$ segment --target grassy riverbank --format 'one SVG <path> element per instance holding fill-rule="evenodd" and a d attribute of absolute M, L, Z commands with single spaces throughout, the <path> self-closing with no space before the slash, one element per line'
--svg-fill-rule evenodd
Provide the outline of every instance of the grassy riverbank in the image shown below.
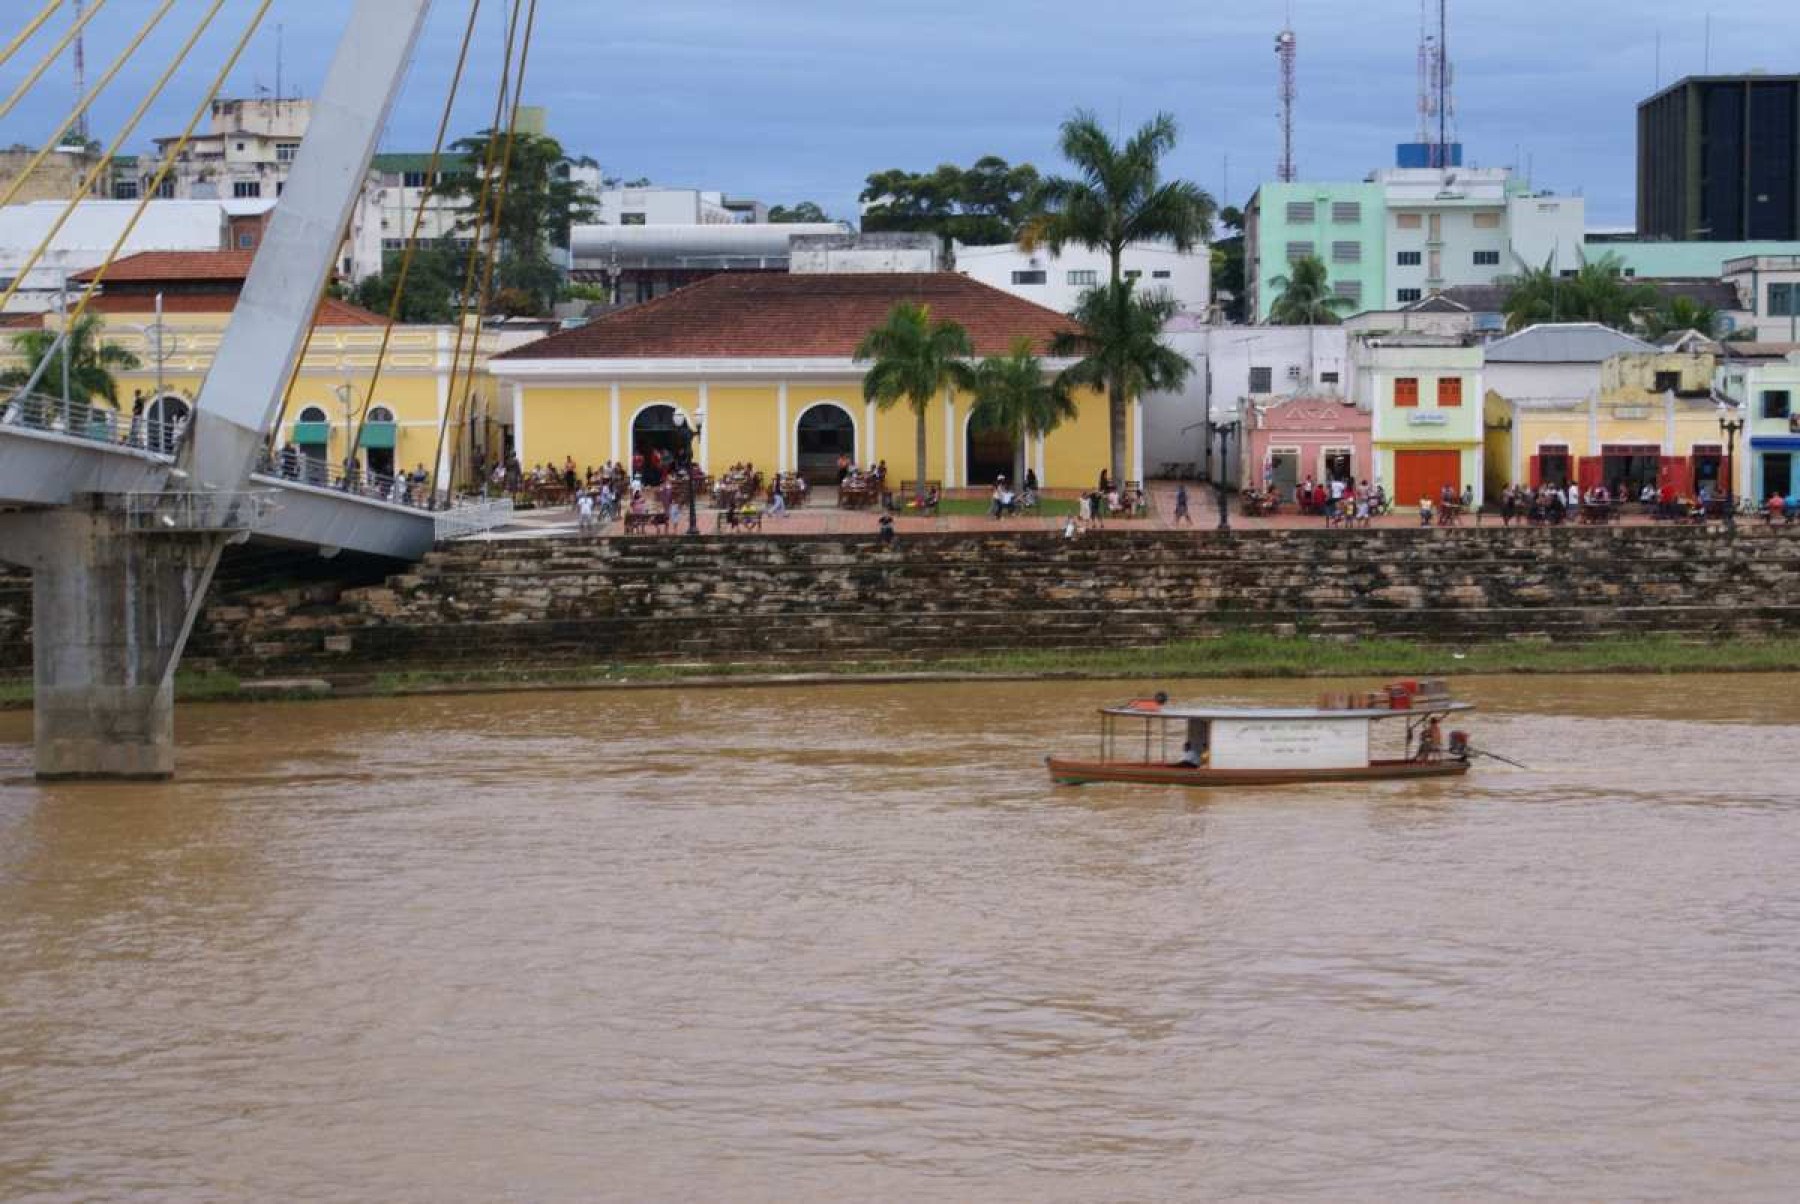
<path fill-rule="evenodd" d="M 1152 648 L 1090 651 L 1011 651 L 930 661 L 894 661 L 809 665 L 760 662 L 657 664 L 609 664 L 485 670 L 468 672 L 423 670 L 334 679 L 326 694 L 300 686 L 286 694 L 251 688 L 232 674 L 185 674 L 178 679 L 178 698 L 191 702 L 251 698 L 369 697 L 530 689 L 586 689 L 775 684 L 821 684 L 862 681 L 1087 679 L 1162 682 L 1179 679 L 1440 676 L 1483 674 L 1652 674 L 1749 672 L 1800 672 L 1800 637 L 1699 643 L 1667 637 L 1619 638 L 1572 644 L 1530 642 L 1484 645 L 1456 649 L 1399 641 L 1323 642 L 1252 634 Z M 30 707 L 30 682 L 0 683 L 0 709 Z"/>

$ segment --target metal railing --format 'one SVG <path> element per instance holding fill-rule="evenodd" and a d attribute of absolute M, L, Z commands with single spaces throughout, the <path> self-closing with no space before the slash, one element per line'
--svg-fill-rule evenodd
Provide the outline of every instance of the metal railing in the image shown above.
<path fill-rule="evenodd" d="M 162 455 L 174 455 L 187 425 L 186 417 L 171 421 L 153 421 L 143 416 L 133 417 L 106 406 L 33 393 L 16 395 L 0 401 L 0 427 L 19 427 L 114 446 L 132 447 Z"/>
<path fill-rule="evenodd" d="M 123 494 L 123 507 L 129 529 L 148 534 L 232 533 L 253 531 L 265 525 L 279 506 L 276 489 L 228 492 L 197 491 Z"/>
<path fill-rule="evenodd" d="M 438 512 L 435 516 L 435 536 L 439 541 L 466 538 L 504 525 L 511 520 L 514 510 L 511 498 L 493 499 L 468 499 L 458 503 L 452 509 Z"/>

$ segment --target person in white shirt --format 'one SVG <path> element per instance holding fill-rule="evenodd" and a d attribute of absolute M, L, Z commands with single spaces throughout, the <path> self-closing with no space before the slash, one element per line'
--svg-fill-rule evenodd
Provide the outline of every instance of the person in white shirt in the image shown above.
<path fill-rule="evenodd" d="M 577 496 L 578 527 L 581 534 L 585 535 L 592 534 L 595 529 L 594 499 L 592 494 L 584 490 Z"/>

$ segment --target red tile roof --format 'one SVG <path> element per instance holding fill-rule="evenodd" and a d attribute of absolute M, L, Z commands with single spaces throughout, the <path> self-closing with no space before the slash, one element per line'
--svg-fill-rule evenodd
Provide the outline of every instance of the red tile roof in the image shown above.
<path fill-rule="evenodd" d="M 1042 354 L 1055 333 L 1076 328 L 1069 317 L 957 274 L 804 274 L 722 273 L 647 303 L 600 317 L 586 325 L 522 346 L 495 359 L 850 358 L 860 341 L 901 301 L 927 304 L 933 318 L 954 320 L 968 330 L 978 355 L 1004 354 L 1018 337 L 1030 337 Z"/>
<path fill-rule="evenodd" d="M 183 294 L 173 293 L 164 295 L 163 310 L 164 314 L 227 314 L 233 311 L 238 299 L 236 293 Z M 325 298 L 317 312 L 316 325 L 333 327 L 352 326 L 383 326 L 386 320 L 385 316 L 334 298 Z M 154 297 L 148 294 L 134 293 L 109 295 L 101 291 L 94 297 L 89 306 L 91 313 L 147 315 L 154 313 Z"/>
<path fill-rule="evenodd" d="M 255 251 L 222 250 L 218 251 L 146 251 L 124 257 L 113 262 L 103 278 L 106 283 L 154 283 L 172 281 L 241 281 L 246 280 Z M 71 282 L 86 283 L 98 272 L 98 268 L 72 275 Z"/>
<path fill-rule="evenodd" d="M 19 312 L 15 313 L 0 313 L 0 329 L 37 329 L 44 327 L 44 315 L 40 313 L 28 312 Z"/>

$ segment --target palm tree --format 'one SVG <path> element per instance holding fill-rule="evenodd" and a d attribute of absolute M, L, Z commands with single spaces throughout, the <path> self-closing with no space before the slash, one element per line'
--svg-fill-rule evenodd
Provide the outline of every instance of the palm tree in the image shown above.
<path fill-rule="evenodd" d="M 1573 276 L 1560 276 L 1549 259 L 1542 268 L 1528 268 L 1507 282 L 1511 286 L 1504 306 L 1509 332 L 1544 322 L 1597 322 L 1626 332 L 1638 327 L 1640 316 L 1660 308 L 1660 297 L 1654 288 L 1625 276 L 1623 260 L 1611 253 L 1585 263 Z"/>
<path fill-rule="evenodd" d="M 1092 111 L 1078 110 L 1061 126 L 1060 151 L 1078 173 L 1074 178 L 1053 177 L 1043 183 L 1038 197 L 1042 212 L 1027 221 L 1019 233 L 1019 246 L 1028 252 L 1043 246 L 1058 254 L 1070 244 L 1106 252 L 1110 262 L 1109 285 L 1116 290 L 1123 282 L 1122 255 L 1128 244 L 1161 240 L 1186 253 L 1208 241 L 1217 205 L 1205 191 L 1185 180 L 1162 180 L 1159 163 L 1175 148 L 1179 131 L 1173 115 L 1161 112 L 1121 146 L 1115 143 Z M 1107 382 L 1113 474 L 1116 480 L 1124 476 L 1127 389 L 1121 381 Z"/>
<path fill-rule="evenodd" d="M 1290 277 L 1276 277 L 1271 283 L 1283 290 L 1270 307 L 1269 322 L 1276 325 L 1332 325 L 1341 323 L 1340 312 L 1354 307 L 1351 300 L 1333 293 L 1328 284 L 1328 270 L 1324 262 L 1316 256 L 1305 256 L 1293 262 Z"/>
<path fill-rule="evenodd" d="M 1716 338 L 1719 324 L 1719 314 L 1716 308 L 1687 296 L 1675 295 L 1666 299 L 1660 308 L 1645 317 L 1645 331 L 1651 339 L 1659 339 L 1666 335 L 1695 331 L 1709 339 Z"/>
<path fill-rule="evenodd" d="M 1086 387 L 1103 388 L 1139 398 L 1151 391 L 1169 392 L 1181 388 L 1192 371 L 1191 362 L 1161 341 L 1164 327 L 1179 307 L 1174 298 L 1161 290 L 1138 296 L 1131 279 L 1085 292 L 1073 316 L 1080 325 L 1079 331 L 1059 333 L 1052 342 L 1051 355 L 1078 358 L 1078 362 L 1063 371 L 1058 382 L 1065 388 Z M 1114 482 L 1123 482 L 1123 446 L 1116 438 L 1113 454 Z"/>
<path fill-rule="evenodd" d="M 74 406 L 90 408 L 98 398 L 118 409 L 118 388 L 113 372 L 134 370 L 141 365 L 139 357 L 121 347 L 101 340 L 99 317 L 85 314 L 70 327 L 67 341 L 68 401 Z M 58 332 L 46 328 L 24 331 L 13 338 L 14 351 L 26 364 L 0 372 L 0 388 L 18 389 L 26 385 L 46 358 L 54 357 L 38 383 L 40 393 L 61 396 L 64 349 L 58 343 Z"/>
<path fill-rule="evenodd" d="M 1020 338 L 1014 341 L 1009 355 L 989 357 L 977 365 L 975 380 L 976 402 L 971 414 L 971 424 L 977 429 L 1006 431 L 1014 445 L 1014 485 L 1025 476 L 1025 440 L 1048 435 L 1063 423 L 1074 419 L 1079 411 L 1063 379 L 1049 380 L 1029 338 Z"/>
<path fill-rule="evenodd" d="M 928 435 L 927 413 L 933 399 L 949 388 L 973 388 L 975 374 L 968 362 L 974 351 L 966 329 L 951 320 L 932 322 L 927 305 L 901 301 L 892 308 L 884 322 L 865 336 L 855 351 L 854 359 L 871 363 L 864 376 L 864 398 L 885 409 L 903 400 L 916 413 L 917 501 L 924 503 L 926 492 Z"/>

